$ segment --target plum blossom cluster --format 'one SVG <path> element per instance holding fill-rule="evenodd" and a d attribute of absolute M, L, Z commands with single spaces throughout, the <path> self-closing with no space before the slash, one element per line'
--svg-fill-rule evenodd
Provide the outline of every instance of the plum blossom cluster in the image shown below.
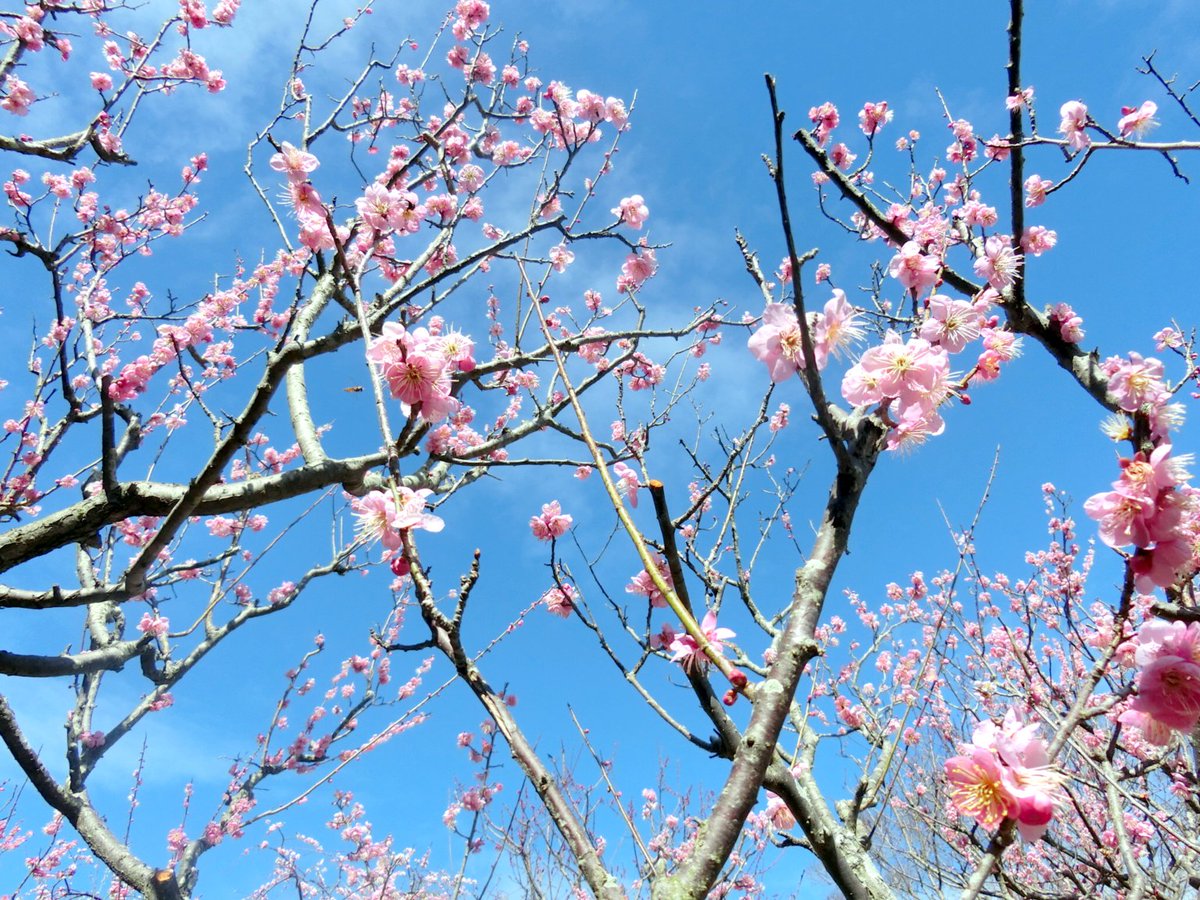
<path fill-rule="evenodd" d="M 1131 641 L 1126 643 L 1124 658 L 1137 668 L 1136 696 L 1119 718 L 1120 723 L 1138 728 L 1148 743 L 1166 746 L 1177 732 L 1187 736 L 1200 724 L 1200 623 L 1169 622 L 1161 619 L 1152 619 L 1143 624 Z"/>
<path fill-rule="evenodd" d="M 327 221 L 328 212 L 317 191 L 309 179 L 309 175 L 319 167 L 320 162 L 314 154 L 285 141 L 277 153 L 271 157 L 269 164 L 272 169 L 285 175 L 287 179 L 287 197 L 300 226 L 299 238 L 302 245 L 313 251 L 333 247 L 333 240 Z"/>
<path fill-rule="evenodd" d="M 1074 100 L 1063 104 L 1060 109 L 1060 123 L 1058 131 L 1062 134 L 1070 150 L 1078 152 L 1090 146 L 1091 138 L 1086 129 L 1092 124 L 1087 106 L 1080 101 Z M 1147 99 L 1138 107 L 1122 107 L 1117 126 L 1120 137 L 1126 139 L 1140 139 L 1159 124 L 1155 117 L 1158 111 L 1157 104 Z"/>
<path fill-rule="evenodd" d="M 1113 490 L 1095 494 L 1085 502 L 1084 507 L 1089 516 L 1098 521 L 1101 541 L 1117 550 L 1132 545 L 1135 549 L 1129 563 L 1139 589 L 1148 593 L 1156 587 L 1172 587 L 1180 578 L 1195 571 L 1195 537 L 1196 491 L 1187 485 L 1189 456 L 1172 457 L 1172 445 L 1163 443 L 1148 454 L 1140 450 L 1132 459 L 1121 459 L 1121 475 L 1112 485 Z"/>
<path fill-rule="evenodd" d="M 953 397 L 969 403 L 965 391 L 972 381 L 995 380 L 1004 365 L 1019 355 L 1021 342 L 989 311 L 1023 274 L 1024 254 L 1039 255 L 1054 247 L 1058 236 L 1044 226 L 1030 225 L 1019 235 L 996 233 L 1000 213 L 984 202 L 965 171 L 950 181 L 944 169 L 935 168 L 924 178 L 913 172 L 910 199 L 878 210 L 892 230 L 857 211 L 851 218 L 864 240 L 884 239 L 893 249 L 886 271 L 903 288 L 914 312 L 898 317 L 890 300 L 879 301 L 888 331 L 881 345 L 868 349 L 843 377 L 842 396 L 857 406 L 878 406 L 891 430 L 887 446 L 893 449 L 917 444 L 945 430 L 939 408 Z M 773 381 L 781 381 L 804 366 L 799 325 L 793 310 L 782 304 L 768 304 L 761 329 L 750 338 L 750 351 L 768 366 Z M 949 250 L 956 245 L 969 248 L 975 273 L 986 284 L 973 298 L 957 299 L 938 293 Z M 947 152 L 948 160 L 966 163 L 975 158 L 981 143 L 969 122 L 960 119 L 949 123 L 956 141 Z M 829 102 L 810 109 L 814 144 L 827 147 L 841 119 L 835 106 Z M 885 102 L 866 104 L 859 114 L 860 129 L 870 138 L 893 117 Z M 1065 341 L 1078 342 L 1082 337 L 1081 319 L 1064 303 L 1055 321 Z M 825 313 L 838 339 L 864 334 L 859 316 L 842 322 L 828 304 Z M 819 320 L 809 319 L 814 355 L 820 367 L 826 363 L 830 350 Z M 977 342 L 983 343 L 977 359 L 959 375 L 951 375 L 951 357 Z M 821 158 L 809 144 L 822 169 L 813 178 L 818 187 L 830 181 L 832 168 L 846 168 L 833 151 Z M 1031 207 L 1041 203 L 1053 183 L 1034 176 L 1025 184 Z M 985 143 L 984 154 L 999 160 L 1010 151 L 999 136 Z M 1014 109 L 1032 102 L 1032 89 L 1016 94 Z M 871 173 L 856 170 L 849 181 L 869 186 Z M 791 278 L 790 264 L 779 272 L 785 281 Z M 896 143 L 900 150 L 909 148 L 909 137 Z"/>
<path fill-rule="evenodd" d="M 387 385 L 392 396 L 400 401 L 403 412 L 408 416 L 419 415 L 424 422 L 435 423 L 458 411 L 460 404 L 452 395 L 453 375 L 472 371 L 475 366 L 473 341 L 458 332 L 435 334 L 422 326 L 410 331 L 394 321 L 383 324 L 380 336 L 372 339 L 367 350 L 367 358 L 374 363 Z"/>
<path fill-rule="evenodd" d="M 794 373 L 806 367 L 800 324 L 794 306 L 789 303 L 766 303 L 759 329 L 748 338 L 748 348 L 755 357 L 766 365 L 772 381 L 776 383 L 786 380 Z M 835 289 L 832 296 L 825 304 L 822 312 L 808 313 L 808 329 L 817 368 L 822 369 L 827 365 L 829 358 L 862 337 L 861 315 L 848 301 L 843 290 Z"/>
<path fill-rule="evenodd" d="M 204 58 L 185 45 L 170 62 L 159 65 L 151 61 L 152 54 L 165 46 L 162 40 L 146 39 L 131 31 L 117 33 L 103 17 L 121 5 L 108 0 L 91 0 L 76 5 L 52 1 L 26 4 L 23 15 L 8 12 L 0 22 L 0 45 L 10 63 L 25 53 L 38 53 L 48 46 L 55 49 L 65 64 L 75 52 L 68 27 L 46 27 L 47 11 L 57 18 L 73 12 L 85 14 L 94 20 L 91 27 L 102 42 L 102 54 L 110 69 L 120 77 L 138 83 L 144 91 L 170 91 L 186 83 L 204 84 L 214 94 L 224 89 L 226 83 L 220 71 L 210 69 Z M 179 33 L 187 41 L 191 29 L 202 29 L 212 25 L 223 27 L 231 25 L 242 0 L 221 0 L 210 14 L 203 0 L 180 0 L 180 9 L 173 19 Z M 37 98 L 35 89 L 12 73 L 4 75 L 0 108 L 14 115 L 25 116 Z M 110 122 L 98 120 L 96 138 L 103 152 L 119 155 L 121 149 L 120 136 L 109 128 Z M 103 72 L 91 72 L 91 84 L 97 91 L 108 91 L 114 87 L 113 75 Z"/>
<path fill-rule="evenodd" d="M 994 829 L 1007 820 L 1015 820 L 1020 833 L 1026 841 L 1036 841 L 1045 833 L 1055 813 L 1055 806 L 1061 797 L 1061 776 L 1050 767 L 1045 741 L 1037 736 L 1037 723 L 1026 723 L 1016 709 L 1010 709 L 999 726 L 991 720 L 981 721 L 974 731 L 971 742 L 960 747 L 960 754 L 945 761 L 944 767 L 951 803 L 958 812 L 973 819 L 985 828 Z"/>
<path fill-rule="evenodd" d="M 360 539 L 371 541 L 379 540 L 387 550 L 398 550 L 402 545 L 402 533 L 410 529 L 419 529 L 436 533 L 444 529 L 444 520 L 426 510 L 427 499 L 433 492 L 428 489 L 415 490 L 402 486 L 391 490 L 373 490 L 361 497 L 352 499 L 351 506 L 358 519 L 357 530 Z"/>
<path fill-rule="evenodd" d="M 883 404 L 894 428 L 889 436 L 889 447 L 897 447 L 909 442 L 918 443 L 943 431 L 944 423 L 938 409 L 954 393 L 950 378 L 949 357 L 945 348 L 920 337 L 911 338 L 906 341 L 893 331 L 889 331 L 883 343 L 865 351 L 859 361 L 846 372 L 842 385 L 843 397 L 857 406 Z"/>

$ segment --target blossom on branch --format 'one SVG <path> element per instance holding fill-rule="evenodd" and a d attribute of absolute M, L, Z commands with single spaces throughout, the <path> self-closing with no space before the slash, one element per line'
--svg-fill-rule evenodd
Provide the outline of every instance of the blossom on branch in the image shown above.
<path fill-rule="evenodd" d="M 1069 101 L 1060 108 L 1061 121 L 1058 131 L 1065 136 L 1068 147 L 1076 152 L 1087 148 L 1090 143 L 1090 138 L 1086 131 L 1086 127 L 1089 119 L 1087 107 L 1080 101 Z"/>
<path fill-rule="evenodd" d="M 1006 820 L 1016 820 L 1018 830 L 1025 841 L 1038 841 L 1047 829 L 1062 795 L 1061 786 L 1062 776 L 1050 768 L 1046 744 L 1037 734 L 1037 723 L 1027 724 L 1015 709 L 1009 709 L 999 726 L 990 720 L 982 721 L 974 731 L 971 743 L 960 747 L 962 755 L 946 760 L 944 769 L 949 786 L 951 802 L 959 812 L 974 819 L 985 828 L 994 829 Z"/>
<path fill-rule="evenodd" d="M 1162 746 L 1168 744 L 1176 732 L 1189 735 L 1200 722 L 1200 623 L 1169 622 L 1159 619 L 1151 619 L 1141 626 L 1132 643 L 1136 645 L 1134 660 L 1139 669 L 1136 683 L 1137 695 L 1127 710 L 1120 715 L 1119 722 L 1138 728 L 1148 742 Z"/>
<path fill-rule="evenodd" d="M 1157 112 L 1157 104 L 1152 101 L 1147 100 L 1138 107 L 1122 107 L 1122 117 L 1118 123 L 1118 129 L 1121 137 L 1132 137 L 1140 139 L 1159 124 L 1154 117 Z"/>
<path fill-rule="evenodd" d="M 543 505 L 541 514 L 530 518 L 530 528 L 535 538 L 541 541 L 549 541 L 560 537 L 568 531 L 573 521 L 570 515 L 562 513 L 559 502 L 555 500 Z"/>
<path fill-rule="evenodd" d="M 699 643 L 691 634 L 682 633 L 676 635 L 668 648 L 672 653 L 672 661 L 680 663 L 686 672 L 695 673 L 706 667 L 710 661 L 705 651 L 701 648 Z M 717 617 L 714 611 L 708 610 L 700 626 L 701 631 L 709 646 L 716 654 L 722 654 L 724 649 L 723 642 L 736 636 L 735 632 L 727 628 L 717 626 Z"/>

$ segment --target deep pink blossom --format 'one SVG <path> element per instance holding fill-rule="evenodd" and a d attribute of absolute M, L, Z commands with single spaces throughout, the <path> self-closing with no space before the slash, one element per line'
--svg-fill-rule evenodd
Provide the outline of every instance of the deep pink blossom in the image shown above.
<path fill-rule="evenodd" d="M 693 636 L 687 633 L 677 634 L 668 648 L 672 653 L 672 661 L 680 663 L 686 672 L 698 672 L 709 664 L 708 656 Z M 734 632 L 727 628 L 717 626 L 717 617 L 714 611 L 708 610 L 700 626 L 701 631 L 713 651 L 722 655 L 725 641 L 736 636 Z"/>
<path fill-rule="evenodd" d="M 887 101 L 881 101 L 877 103 L 866 102 L 858 115 L 861 131 L 869 137 L 873 137 L 886 123 L 891 121 L 893 117 L 893 111 L 889 109 Z"/>
<path fill-rule="evenodd" d="M 543 504 L 541 514 L 530 518 L 530 528 L 535 538 L 542 541 L 548 541 L 560 537 L 568 531 L 573 521 L 570 515 L 562 513 L 559 502 L 555 500 L 547 504 Z"/>
<path fill-rule="evenodd" d="M 944 763 L 944 770 L 949 789 L 950 801 L 958 812 L 972 818 L 985 828 L 994 829 L 1007 819 L 1015 818 L 1019 808 L 1017 801 L 1008 788 L 1002 775 L 1000 765 L 994 753 L 979 747 L 971 747 L 966 754 L 947 759 Z"/>
<path fill-rule="evenodd" d="M 664 597 L 655 585 L 649 573 L 643 569 L 633 576 L 626 587 L 625 592 L 648 597 L 651 607 L 663 607 L 667 605 Z M 667 561 L 661 556 L 655 555 L 656 570 L 668 587 L 675 588 Z"/>
<path fill-rule="evenodd" d="M 819 106 L 810 108 L 809 117 L 815 126 L 815 135 L 820 146 L 826 145 L 833 130 L 838 126 L 840 119 L 837 107 L 828 101 Z"/>
<path fill-rule="evenodd" d="M 540 601 L 546 608 L 548 612 L 563 618 L 568 618 L 574 608 L 573 602 L 575 594 L 574 586 L 565 582 L 561 587 L 556 586 L 549 589 L 541 596 Z"/>
<path fill-rule="evenodd" d="M 974 731 L 971 743 L 962 748 L 963 755 L 946 761 L 945 771 L 951 786 L 951 800 L 959 811 L 974 818 L 984 827 L 995 828 L 1005 819 L 1016 820 L 1019 832 L 1026 841 L 1037 841 L 1047 830 L 1061 796 L 1062 776 L 1050 768 L 1046 744 L 1038 735 L 1036 723 L 1027 723 L 1015 709 L 1010 709 L 999 724 L 989 720 L 982 721 Z"/>

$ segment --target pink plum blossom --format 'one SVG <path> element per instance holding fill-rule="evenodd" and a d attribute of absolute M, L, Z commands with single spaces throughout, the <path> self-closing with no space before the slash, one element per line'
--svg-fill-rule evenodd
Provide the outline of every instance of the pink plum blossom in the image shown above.
<path fill-rule="evenodd" d="M 624 224 L 632 228 L 640 229 L 650 214 L 642 195 L 636 194 L 622 199 L 618 207 L 613 209 L 612 213 Z"/>
<path fill-rule="evenodd" d="M 1035 225 L 1026 228 L 1021 241 L 1021 245 L 1026 254 L 1038 256 L 1054 247 L 1057 242 L 1057 233 L 1043 226 Z"/>
<path fill-rule="evenodd" d="M 984 252 L 974 261 L 974 269 L 977 275 L 986 279 L 993 288 L 1000 290 L 1010 287 L 1020 276 L 1021 257 L 1013 248 L 1010 235 L 992 235 L 987 238 L 984 245 Z"/>
<path fill-rule="evenodd" d="M 1090 138 L 1086 131 L 1088 120 L 1088 109 L 1081 101 L 1067 101 L 1060 109 L 1061 122 L 1058 130 L 1065 138 L 1070 149 L 1077 152 L 1086 148 L 1090 143 Z"/>
<path fill-rule="evenodd" d="M 283 142 L 279 152 L 273 155 L 270 160 L 270 166 L 273 170 L 285 173 L 289 180 L 305 180 L 320 164 L 316 156 L 306 151 L 297 148 L 288 142 Z"/>
<path fill-rule="evenodd" d="M 1137 694 L 1130 706 L 1119 718 L 1122 723 L 1138 728 L 1148 742 L 1162 746 L 1168 744 L 1176 732 L 1190 734 L 1200 722 L 1200 623 L 1169 622 L 1159 619 L 1150 619 L 1142 625 L 1131 642 L 1136 645 L 1134 661 L 1139 668 L 1136 686 Z"/>
<path fill-rule="evenodd" d="M 994 829 L 1007 819 L 1015 820 L 1019 831 L 1026 841 L 1036 841 L 1046 832 L 1061 796 L 1062 775 L 1050 769 L 1046 744 L 1037 734 L 1038 725 L 1026 723 L 1016 709 L 1010 709 L 999 725 L 990 720 L 983 721 L 975 729 L 971 743 L 963 746 L 961 755 L 946 761 L 944 767 L 950 790 L 951 801 L 958 811 L 973 818 L 986 828 Z"/>
<path fill-rule="evenodd" d="M 695 673 L 707 666 L 709 662 L 708 656 L 693 636 L 686 633 L 676 635 L 668 648 L 672 653 L 672 661 L 680 663 L 686 672 Z M 714 611 L 708 610 L 700 626 L 700 630 L 714 653 L 723 654 L 725 641 L 736 636 L 735 632 L 727 628 L 717 626 L 717 617 Z"/>
<path fill-rule="evenodd" d="M 1121 137 L 1130 137 L 1141 138 L 1160 123 L 1154 118 L 1157 112 L 1157 105 L 1153 101 L 1147 100 L 1138 107 L 1122 107 L 1122 117 L 1119 121 L 1118 128 Z"/>
<path fill-rule="evenodd" d="M 570 515 L 562 513 L 559 502 L 555 500 L 543 505 L 541 514 L 530 518 L 530 528 L 535 538 L 541 541 L 549 541 L 560 537 L 568 531 L 573 521 Z"/>
<path fill-rule="evenodd" d="M 809 117 L 816 127 L 815 133 L 818 143 L 822 147 L 826 145 L 833 130 L 838 126 L 840 119 L 837 107 L 828 101 L 819 106 L 810 108 Z"/>
<path fill-rule="evenodd" d="M 1041 178 L 1041 176 L 1035 174 L 1028 177 L 1024 183 L 1025 198 L 1024 205 L 1029 208 L 1037 207 L 1043 204 L 1046 198 L 1046 193 L 1053 185 L 1053 181 Z"/>
<path fill-rule="evenodd" d="M 1171 445 L 1163 443 L 1148 455 L 1141 451 L 1131 459 L 1122 461 L 1122 472 L 1111 491 L 1095 494 L 1085 502 L 1084 508 L 1090 517 L 1098 521 L 1101 540 L 1110 547 L 1119 548 L 1132 544 L 1138 549 L 1131 562 L 1139 589 L 1152 590 L 1154 586 L 1169 587 L 1175 583 L 1184 567 L 1192 562 L 1191 543 L 1180 530 L 1190 495 L 1179 490 L 1189 478 L 1185 466 L 1190 457 L 1171 458 Z"/>
<path fill-rule="evenodd" d="M 444 520 L 425 511 L 426 500 L 433 492 L 429 489 L 415 490 L 402 486 L 393 491 L 387 490 L 373 490 L 361 497 L 352 500 L 351 506 L 358 518 L 357 531 L 360 539 L 368 541 L 379 540 L 387 550 L 398 550 L 402 545 L 401 532 L 408 529 L 421 529 L 436 533 L 444 529 Z"/>
<path fill-rule="evenodd" d="M 867 137 L 873 137 L 886 123 L 891 121 L 893 117 L 893 111 L 889 109 L 887 101 L 881 101 L 877 103 L 866 102 L 858 115 L 861 130 Z"/>
<path fill-rule="evenodd" d="M 666 600 L 656 586 L 649 573 L 643 569 L 633 576 L 625 589 L 627 593 L 646 596 L 649 600 L 651 606 L 661 608 L 667 605 Z M 661 555 L 656 555 L 654 559 L 657 571 L 667 586 L 673 589 L 674 584 L 667 561 Z"/>
<path fill-rule="evenodd" d="M 447 359 L 445 342 L 439 337 L 431 334 L 423 327 L 410 332 L 398 323 L 388 322 L 383 325 L 381 335 L 370 342 L 366 355 L 379 369 L 393 397 L 401 401 L 401 406 L 406 415 L 412 415 L 417 409 L 426 422 L 440 421 L 458 410 L 461 404 L 451 395 L 452 384 L 451 370 L 468 371 L 474 366 L 469 356 L 470 350 L 460 346 L 455 352 L 459 358 Z"/>
<path fill-rule="evenodd" d="M 617 290 L 621 293 L 628 293 L 638 288 L 657 272 L 657 262 L 654 249 L 644 248 L 638 253 L 628 255 L 622 266 L 622 273 L 617 280 Z"/>
<path fill-rule="evenodd" d="M 636 472 L 624 463 L 618 462 L 612 467 L 618 492 L 629 501 L 631 507 L 637 508 L 638 496 L 639 480 Z"/>
<path fill-rule="evenodd" d="M 980 337 L 984 319 L 982 314 L 973 303 L 939 294 L 929 296 L 928 317 L 920 328 L 919 336 L 933 344 L 937 344 L 950 353 L 960 352 L 967 345 Z"/>
<path fill-rule="evenodd" d="M 920 245 L 914 241 L 907 241 L 900 249 L 890 262 L 888 270 L 890 276 L 898 279 L 905 287 L 919 294 L 936 283 L 941 263 L 936 257 L 925 254 Z"/>
<path fill-rule="evenodd" d="M 994 829 L 1007 819 L 1015 818 L 1019 807 L 1015 798 L 1009 790 L 1002 775 L 1001 767 L 994 753 L 979 747 L 970 747 L 966 754 L 947 759 L 944 764 L 945 777 L 948 783 L 950 801 L 958 812 L 972 818 L 985 828 Z"/>
<path fill-rule="evenodd" d="M 574 608 L 573 600 L 575 595 L 574 586 L 565 582 L 561 587 L 556 586 L 549 589 L 541 596 L 540 601 L 550 613 L 567 619 Z"/>
<path fill-rule="evenodd" d="M 1164 368 L 1162 362 L 1153 358 L 1144 358 L 1136 352 L 1130 352 L 1127 361 L 1116 359 L 1104 363 L 1109 375 L 1108 390 L 1121 408 L 1129 412 L 1140 412 L 1146 407 L 1158 406 L 1167 403 L 1170 395 L 1163 380 Z"/>

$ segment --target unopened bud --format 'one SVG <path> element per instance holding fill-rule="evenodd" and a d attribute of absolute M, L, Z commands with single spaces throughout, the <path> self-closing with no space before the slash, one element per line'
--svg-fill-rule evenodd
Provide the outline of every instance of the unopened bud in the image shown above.
<path fill-rule="evenodd" d="M 737 690 L 730 689 L 723 695 L 722 702 L 727 706 L 732 706 L 736 703 L 738 695 Z"/>
<path fill-rule="evenodd" d="M 729 676 L 729 680 L 734 689 L 741 691 L 745 689 L 748 683 L 748 679 L 745 673 L 739 669 L 731 669 Z"/>

